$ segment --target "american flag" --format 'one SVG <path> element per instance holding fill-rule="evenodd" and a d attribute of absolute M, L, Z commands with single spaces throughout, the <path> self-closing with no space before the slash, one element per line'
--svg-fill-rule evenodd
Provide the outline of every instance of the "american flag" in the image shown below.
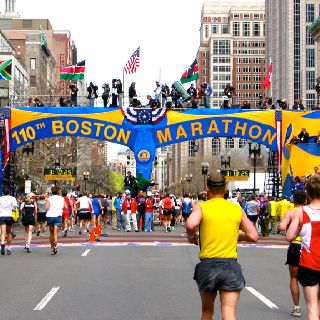
<path fill-rule="evenodd" d="M 137 109 L 137 124 L 151 124 L 152 122 L 152 109 L 150 108 L 146 108 L 144 109 Z"/>
<path fill-rule="evenodd" d="M 282 155 L 283 151 L 282 140 L 282 111 L 280 110 L 275 110 L 276 129 L 277 131 L 277 169 L 278 173 L 281 173 Z"/>
<path fill-rule="evenodd" d="M 5 108 L 4 111 L 4 128 L 3 147 L 3 153 L 2 166 L 2 170 L 4 170 L 8 162 L 10 155 L 10 147 L 11 123 L 11 112 L 10 108 Z"/>
<path fill-rule="evenodd" d="M 139 67 L 140 57 L 140 47 L 138 47 L 129 59 L 124 68 L 125 73 L 128 74 L 132 74 L 136 72 L 137 67 Z"/>

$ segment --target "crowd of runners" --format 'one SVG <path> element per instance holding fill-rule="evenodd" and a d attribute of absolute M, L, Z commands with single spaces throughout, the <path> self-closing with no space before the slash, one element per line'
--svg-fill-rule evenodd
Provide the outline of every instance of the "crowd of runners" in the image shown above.
<path fill-rule="evenodd" d="M 1 255 L 11 254 L 12 238 L 12 228 L 15 222 L 13 213 L 18 209 L 21 222 L 24 227 L 25 249 L 27 253 L 31 252 L 32 233 L 41 238 L 49 228 L 50 234 L 51 254 L 56 255 L 59 231 L 65 238 L 71 232 L 88 235 L 91 229 L 99 224 L 107 228 L 112 228 L 121 232 L 152 232 L 157 224 L 163 232 L 171 232 L 179 222 L 185 226 L 188 239 L 191 243 L 200 244 L 199 257 L 201 261 L 196 267 L 194 277 L 198 285 L 202 301 L 202 319 L 212 319 L 214 299 L 219 291 L 221 299 L 223 319 L 236 319 L 236 311 L 240 292 L 245 283 L 240 266 L 237 262 L 237 241 L 257 241 L 259 234 L 265 236 L 271 233 L 282 233 L 290 243 L 288 250 L 286 263 L 289 267 L 290 277 L 290 289 L 294 306 L 290 316 L 301 317 L 299 283 L 302 285 L 308 312 L 308 320 L 320 319 L 320 312 L 320 174 L 312 175 L 305 184 L 304 190 L 295 190 L 291 201 L 285 198 L 277 199 L 253 195 L 247 199 L 238 194 L 233 198 L 229 197 L 225 179 L 220 173 L 208 175 L 206 193 L 197 196 L 165 194 L 139 191 L 138 196 L 132 197 L 130 190 L 120 191 L 113 198 L 109 195 L 89 195 L 85 192 L 77 195 L 63 191 L 60 196 L 58 187 L 53 187 L 50 195 L 38 195 L 28 194 L 22 199 L 12 197 L 5 187 L 0 200 Z"/>

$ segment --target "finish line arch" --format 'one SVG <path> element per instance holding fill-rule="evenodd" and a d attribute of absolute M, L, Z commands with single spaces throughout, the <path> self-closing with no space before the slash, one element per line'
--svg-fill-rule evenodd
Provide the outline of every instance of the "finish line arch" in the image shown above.
<path fill-rule="evenodd" d="M 180 112 L 163 108 L 154 110 L 148 109 L 134 109 L 129 107 L 117 108 L 96 108 L 88 107 L 72 108 L 50 107 L 28 108 L 8 108 L 4 111 L 5 121 L 5 143 L 6 147 L 3 156 L 5 166 L 8 154 L 7 150 L 13 151 L 26 144 L 40 139 L 67 136 L 91 138 L 116 143 L 129 147 L 134 151 L 137 167 L 137 173 L 141 173 L 146 179 L 150 179 L 152 171 L 152 166 L 155 156 L 156 148 L 187 141 L 210 137 L 231 137 L 247 139 L 264 145 L 271 150 L 280 152 L 285 166 L 290 166 L 290 152 L 289 143 L 292 137 L 300 132 L 303 127 L 307 127 L 311 137 L 317 135 L 319 129 L 320 111 L 309 111 L 303 112 L 272 110 L 244 110 L 196 109 Z M 306 154 L 310 157 L 316 157 L 320 164 L 320 147 Z M 287 179 L 288 167 L 282 167 L 283 182 Z"/>

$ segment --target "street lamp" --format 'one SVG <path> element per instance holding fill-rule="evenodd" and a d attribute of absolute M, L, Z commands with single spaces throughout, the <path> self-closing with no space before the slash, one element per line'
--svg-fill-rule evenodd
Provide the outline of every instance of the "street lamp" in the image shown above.
<path fill-rule="evenodd" d="M 206 183 L 206 176 L 208 175 L 209 163 L 207 162 L 202 162 L 201 165 L 202 170 L 202 174 L 204 177 L 204 189 L 205 191 Z"/>
<path fill-rule="evenodd" d="M 250 142 L 248 143 L 249 147 L 249 157 L 254 160 L 253 166 L 254 164 L 254 193 L 255 195 L 256 187 L 256 161 L 257 157 L 261 158 L 261 146 L 260 144 L 256 144 L 252 149 L 252 142 Z"/>
<path fill-rule="evenodd" d="M 89 177 L 89 173 L 90 175 L 89 171 L 85 171 L 84 170 L 83 175 L 85 186 L 85 190 L 83 191 L 86 191 L 86 184 Z"/>
<path fill-rule="evenodd" d="M 221 158 L 221 167 L 224 166 L 226 170 L 227 166 L 230 167 L 231 165 L 231 156 L 230 152 L 227 152 L 226 156 L 228 157 L 228 160 L 226 160 L 225 155 L 226 154 L 222 153 L 220 154 Z"/>

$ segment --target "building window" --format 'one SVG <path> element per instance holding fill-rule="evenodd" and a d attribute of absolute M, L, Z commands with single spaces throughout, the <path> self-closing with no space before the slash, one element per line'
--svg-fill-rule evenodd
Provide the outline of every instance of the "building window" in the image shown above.
<path fill-rule="evenodd" d="M 309 31 L 308 26 L 306 28 L 306 45 L 314 45 L 314 39 L 311 35 Z"/>
<path fill-rule="evenodd" d="M 247 140 L 243 138 L 239 139 L 239 148 L 242 149 L 244 148 L 247 142 Z"/>
<path fill-rule="evenodd" d="M 260 18 L 260 14 L 256 13 L 254 15 L 254 20 L 259 20 Z"/>
<path fill-rule="evenodd" d="M 195 149 L 199 147 L 196 146 L 196 140 L 192 140 L 188 142 L 188 156 L 191 157 L 195 157 L 195 154 L 197 150 Z"/>
<path fill-rule="evenodd" d="M 226 17 L 222 17 L 222 22 L 224 23 L 228 22 L 228 18 Z"/>
<path fill-rule="evenodd" d="M 35 70 L 36 68 L 36 58 L 30 58 L 30 70 Z"/>
<path fill-rule="evenodd" d="M 213 50 L 212 54 L 215 55 L 221 55 L 230 54 L 230 40 L 214 40 L 213 43 Z"/>
<path fill-rule="evenodd" d="M 234 149 L 235 147 L 234 139 L 229 137 L 227 139 L 226 137 L 225 144 L 225 148 L 226 150 L 230 149 Z"/>
<path fill-rule="evenodd" d="M 306 66 L 307 68 L 311 68 L 315 67 L 315 49 L 306 49 Z"/>
<path fill-rule="evenodd" d="M 212 156 L 216 156 L 220 155 L 221 147 L 221 145 L 220 138 L 218 138 L 216 137 L 212 139 Z"/>
<path fill-rule="evenodd" d="M 254 22 L 253 25 L 253 36 L 258 37 L 260 37 L 260 23 L 258 22 Z"/>
<path fill-rule="evenodd" d="M 203 51 L 203 56 L 204 60 L 206 57 L 207 59 L 208 53 L 207 51 Z"/>
<path fill-rule="evenodd" d="M 306 86 L 307 90 L 314 90 L 315 86 L 315 71 L 306 71 Z"/>
<path fill-rule="evenodd" d="M 208 25 L 205 25 L 205 38 L 208 38 L 209 36 L 209 29 Z"/>
<path fill-rule="evenodd" d="M 250 23 L 248 22 L 243 22 L 242 26 L 243 30 L 243 36 L 247 37 L 250 36 Z"/>
<path fill-rule="evenodd" d="M 212 17 L 211 22 L 217 22 L 217 17 Z"/>
<path fill-rule="evenodd" d="M 251 90 L 251 85 L 248 83 L 244 83 L 243 86 L 243 90 Z"/>
<path fill-rule="evenodd" d="M 251 17 L 250 16 L 248 13 L 243 13 L 245 14 L 243 16 L 245 20 L 247 20 Z"/>
<path fill-rule="evenodd" d="M 203 61 L 203 65 L 206 66 L 207 64 L 207 59 L 204 59 Z"/>
<path fill-rule="evenodd" d="M 222 25 L 221 28 L 221 33 L 224 34 L 228 34 L 229 32 L 229 26 L 227 25 Z"/>
<path fill-rule="evenodd" d="M 314 93 L 307 93 L 306 96 L 306 108 L 309 109 L 313 108 L 316 104 L 316 97 Z"/>
<path fill-rule="evenodd" d="M 213 25 L 212 24 L 211 29 L 212 34 L 217 34 L 218 32 L 218 25 Z"/>
<path fill-rule="evenodd" d="M 314 22 L 315 18 L 315 8 L 314 4 L 306 4 L 306 21 L 307 23 L 311 23 Z"/>
<path fill-rule="evenodd" d="M 233 22 L 233 36 L 240 36 L 240 22 Z"/>
<path fill-rule="evenodd" d="M 239 13 L 234 13 L 233 16 L 234 19 L 239 19 L 240 17 Z"/>
<path fill-rule="evenodd" d="M 293 29 L 293 42 L 294 52 L 293 61 L 294 81 L 293 79 L 294 85 L 294 100 L 300 98 L 301 92 L 301 45 L 300 47 L 301 39 L 301 31 L 300 33 L 301 26 L 300 22 L 301 18 L 301 0 L 294 0 L 293 3 L 294 8 L 293 17 L 294 26 Z"/>
<path fill-rule="evenodd" d="M 32 75 L 34 76 L 30 76 L 30 87 L 36 87 L 36 76 Z"/>
<path fill-rule="evenodd" d="M 206 75 L 207 75 L 207 68 L 203 68 L 203 74 Z"/>

